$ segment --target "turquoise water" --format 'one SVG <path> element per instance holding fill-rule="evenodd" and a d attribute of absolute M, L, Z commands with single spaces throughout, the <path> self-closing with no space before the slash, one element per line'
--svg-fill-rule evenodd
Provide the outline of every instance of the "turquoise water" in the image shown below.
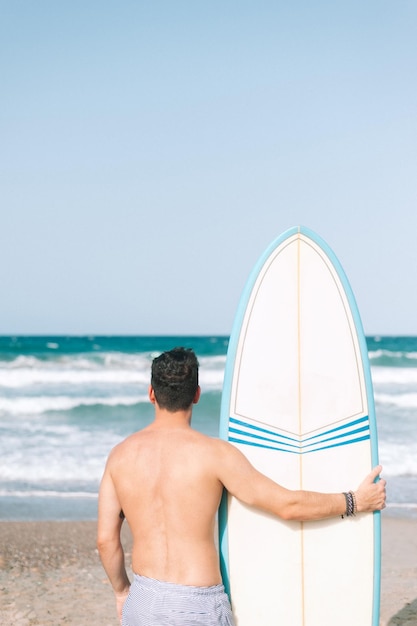
<path fill-rule="evenodd" d="M 0 337 L 0 519 L 96 519 L 98 487 L 106 458 L 111 448 L 122 439 L 152 421 L 153 411 L 147 396 L 151 360 L 162 351 L 180 345 L 194 348 L 200 362 L 200 381 L 203 392 L 201 401 L 194 409 L 193 426 L 211 436 L 217 436 L 223 377 L 228 341 L 226 336 L 198 337 L 92 337 Z M 389 481 L 389 511 L 417 516 L 417 337 L 368 337 L 368 341 L 375 395 L 379 438 L 380 459 L 384 467 L 384 475 Z"/>

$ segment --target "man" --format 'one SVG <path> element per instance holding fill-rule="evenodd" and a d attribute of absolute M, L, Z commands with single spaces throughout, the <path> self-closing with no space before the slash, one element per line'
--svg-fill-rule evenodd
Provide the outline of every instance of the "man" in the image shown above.
<path fill-rule="evenodd" d="M 131 436 L 111 450 L 100 487 L 98 523 L 98 547 L 103 566 L 115 592 L 118 616 L 123 626 L 156 626 L 180 624 L 184 626 L 234 626 L 233 617 L 222 583 L 214 537 L 215 519 L 224 487 L 243 502 L 288 520 L 311 520 L 341 515 L 355 511 L 368 512 L 385 508 L 385 480 L 374 482 L 382 469 L 379 465 L 366 477 L 348 503 L 343 493 L 329 494 L 285 489 L 257 471 L 240 451 L 227 442 L 205 436 L 191 428 L 192 407 L 199 399 L 198 362 L 194 352 L 181 347 L 162 354 L 153 361 L 149 397 L 155 408 L 154 422 Z M 126 571 L 120 533 L 124 515 L 128 521 L 133 537 L 132 567 L 135 575 L 131 586 Z"/>

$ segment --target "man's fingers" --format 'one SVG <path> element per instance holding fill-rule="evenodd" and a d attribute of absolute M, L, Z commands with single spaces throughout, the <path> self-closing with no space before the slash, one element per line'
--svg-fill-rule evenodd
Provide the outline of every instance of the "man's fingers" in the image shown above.
<path fill-rule="evenodd" d="M 368 479 L 369 478 L 371 482 L 374 482 L 375 480 L 380 474 L 382 470 L 382 466 L 381 465 L 377 465 L 379 466 L 374 467 L 369 475 Z"/>

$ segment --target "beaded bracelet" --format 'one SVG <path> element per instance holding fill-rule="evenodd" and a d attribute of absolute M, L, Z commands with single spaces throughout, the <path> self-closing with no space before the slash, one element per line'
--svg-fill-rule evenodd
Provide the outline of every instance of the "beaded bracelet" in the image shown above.
<path fill-rule="evenodd" d="M 343 520 L 345 514 L 347 517 L 354 516 L 355 516 L 357 512 L 357 504 L 355 494 L 351 491 L 347 492 L 343 492 L 344 497 L 345 495 L 346 505 L 346 513 L 341 516 Z"/>
<path fill-rule="evenodd" d="M 351 497 L 352 495 L 353 505 L 353 515 L 355 516 L 357 512 L 357 505 L 356 496 L 354 492 L 352 491 L 350 491 Z"/>

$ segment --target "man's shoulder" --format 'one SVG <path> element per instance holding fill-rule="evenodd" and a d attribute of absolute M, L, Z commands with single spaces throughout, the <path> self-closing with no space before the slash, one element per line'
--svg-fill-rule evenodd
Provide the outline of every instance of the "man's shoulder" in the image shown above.
<path fill-rule="evenodd" d="M 197 432 L 196 435 L 201 445 L 205 446 L 210 449 L 215 453 L 219 455 L 231 453 L 235 450 L 234 446 L 228 442 L 217 437 L 207 435 Z"/>
<path fill-rule="evenodd" d="M 140 432 L 137 432 L 130 435 L 121 441 L 112 448 L 109 454 L 108 460 L 111 461 L 117 460 L 127 454 L 129 450 L 138 445 L 139 438 Z"/>
<path fill-rule="evenodd" d="M 217 436 L 209 435 L 203 433 L 195 428 L 191 428 L 189 431 L 192 435 L 203 442 L 203 441 L 209 443 L 210 445 L 217 446 L 221 445 L 220 446 L 224 443 L 226 443 L 218 437 Z"/>

